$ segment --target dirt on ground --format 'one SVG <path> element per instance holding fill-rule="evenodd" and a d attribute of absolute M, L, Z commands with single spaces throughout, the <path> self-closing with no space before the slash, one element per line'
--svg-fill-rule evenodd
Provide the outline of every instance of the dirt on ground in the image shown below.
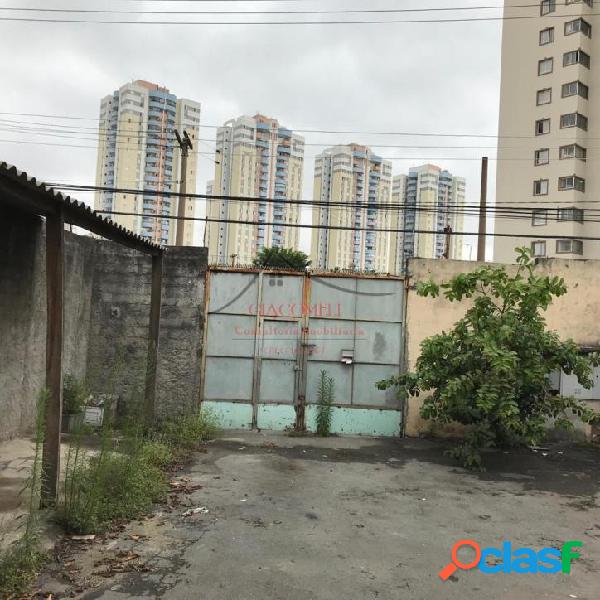
<path fill-rule="evenodd" d="M 540 449 L 487 453 L 485 473 L 466 472 L 444 455 L 445 444 L 426 440 L 378 440 L 367 438 L 291 438 L 284 435 L 247 433 L 222 438 L 208 445 L 208 452 L 195 455 L 188 468 L 173 479 L 169 503 L 145 519 L 117 526 L 113 532 L 92 539 L 66 540 L 57 546 L 55 558 L 37 582 L 38 597 L 119 600 L 125 598 L 155 598 L 207 600 L 335 600 L 460 598 L 465 599 L 566 599 L 597 600 L 600 596 L 600 452 L 597 448 L 560 445 Z M 537 550 L 547 547 L 560 548 L 565 541 L 582 540 L 581 558 L 574 561 L 571 574 L 484 574 L 476 570 L 458 571 L 444 583 L 437 574 L 448 563 L 454 543 L 469 538 L 484 547 L 501 547 L 504 541 Z"/>

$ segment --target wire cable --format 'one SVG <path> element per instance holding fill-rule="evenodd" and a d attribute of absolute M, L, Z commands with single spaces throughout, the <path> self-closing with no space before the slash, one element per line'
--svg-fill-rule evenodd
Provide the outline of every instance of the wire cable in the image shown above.
<path fill-rule="evenodd" d="M 362 231 L 380 233 L 442 234 L 442 231 L 434 230 L 391 228 L 375 228 L 364 227 L 305 224 L 297 223 L 267 222 L 246 220 L 218 219 L 207 217 L 187 217 L 149 213 L 142 213 L 118 211 L 99 210 L 95 213 L 123 216 L 134 216 L 174 220 L 195 221 L 263 226 L 277 226 L 293 228 L 320 229 L 350 231 Z M 547 239 L 553 240 L 560 239 L 590 241 L 600 241 L 600 237 L 586 236 L 552 235 L 542 235 L 488 232 L 485 237 L 506 237 L 542 240 Z M 478 232 L 451 231 L 444 234 L 455 236 L 479 236 Z"/>

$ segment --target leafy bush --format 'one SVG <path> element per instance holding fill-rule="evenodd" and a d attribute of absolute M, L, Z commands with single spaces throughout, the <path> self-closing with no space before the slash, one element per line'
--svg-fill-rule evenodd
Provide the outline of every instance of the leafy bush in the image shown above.
<path fill-rule="evenodd" d="M 65 374 L 63 381 L 63 414 L 80 414 L 83 410 L 87 401 L 88 393 L 84 384 L 73 376 L 69 374 Z"/>
<path fill-rule="evenodd" d="M 318 400 L 317 405 L 316 426 L 317 434 L 325 438 L 330 435 L 332 416 L 332 405 L 334 398 L 334 379 L 328 376 L 327 370 L 321 370 L 320 379 L 318 384 L 317 395 Z"/>
<path fill-rule="evenodd" d="M 473 298 L 473 305 L 451 330 L 424 340 L 416 367 L 417 371 L 377 383 L 380 390 L 398 385 L 402 394 L 416 396 L 422 392 L 432 390 L 432 394 L 426 398 L 421 411 L 422 417 L 442 423 L 456 421 L 469 427 L 464 443 L 451 453 L 468 468 L 481 468 L 481 448 L 523 443 L 537 444 L 544 437 L 547 420 L 552 418 L 558 426 L 572 426 L 569 415 L 574 414 L 587 422 L 597 421 L 600 417 L 578 400 L 557 395 L 552 392 L 548 375 L 557 370 L 576 375 L 581 385 L 589 389 L 592 385 L 592 366 L 598 364 L 597 357 L 583 357 L 574 341 L 561 341 L 557 333 L 546 330 L 546 323 L 542 314 L 556 297 L 563 296 L 567 291 L 564 280 L 557 277 L 540 277 L 535 274 L 535 264 L 528 249 L 518 249 L 518 269 L 516 275 L 510 277 L 505 267 L 485 266 L 468 273 L 464 273 L 441 285 L 431 282 L 419 284 L 418 295 L 437 297 L 442 289 L 449 302 L 459 302 L 466 298 Z"/>
<path fill-rule="evenodd" d="M 303 252 L 291 249 L 273 247 L 271 248 L 263 248 L 258 254 L 254 261 L 254 266 L 261 268 L 279 268 L 283 269 L 304 271 L 311 263 L 308 256 Z"/>

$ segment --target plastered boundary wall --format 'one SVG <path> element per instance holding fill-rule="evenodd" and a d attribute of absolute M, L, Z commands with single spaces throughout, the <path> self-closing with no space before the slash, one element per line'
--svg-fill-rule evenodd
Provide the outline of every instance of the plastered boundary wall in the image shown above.
<path fill-rule="evenodd" d="M 548 327 L 558 332 L 562 339 L 572 338 L 580 346 L 600 346 L 600 261 L 548 259 L 539 262 L 537 273 L 543 275 L 563 277 L 568 288 L 568 293 L 554 302 L 546 312 Z M 452 303 L 441 297 L 435 299 L 419 297 L 415 288 L 418 283 L 432 279 L 440 283 L 464 272 L 470 272 L 480 267 L 481 263 L 466 261 L 456 261 L 421 259 L 412 259 L 409 264 L 409 274 L 406 319 L 406 363 L 408 370 L 413 370 L 420 353 L 420 345 L 425 338 L 448 330 L 463 316 L 470 305 L 469 301 Z M 460 434 L 460 427 L 449 426 L 441 430 L 433 430 L 431 424 L 420 417 L 419 412 L 423 401 L 422 397 L 408 399 L 405 411 L 405 434 L 410 437 L 433 433 L 448 435 Z M 511 265 L 507 268 L 514 273 L 518 267 Z M 589 428 L 584 426 L 586 435 L 590 434 Z M 600 403 L 595 403 L 595 408 L 600 410 Z"/>
<path fill-rule="evenodd" d="M 119 395 L 121 407 L 140 398 L 144 390 L 148 337 L 151 278 L 151 258 L 112 242 L 66 232 L 65 249 L 63 371 L 86 381 L 91 391 Z M 46 309 L 45 245 L 42 219 L 10 210 L 0 210 L 0 441 L 30 433 L 34 424 L 36 399 L 45 382 Z M 200 368 L 204 321 L 204 276 L 207 266 L 207 251 L 203 248 L 170 248 L 164 256 L 161 322 L 157 379 L 157 413 L 164 414 L 187 412 L 199 403 Z"/>

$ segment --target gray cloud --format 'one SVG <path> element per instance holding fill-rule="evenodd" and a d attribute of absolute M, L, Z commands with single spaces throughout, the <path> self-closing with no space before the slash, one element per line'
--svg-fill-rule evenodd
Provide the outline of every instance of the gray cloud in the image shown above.
<path fill-rule="evenodd" d="M 96 117 L 100 98 L 130 79 L 142 78 L 166 85 L 179 96 L 193 98 L 203 104 L 202 123 L 215 125 L 239 114 L 259 112 L 279 118 L 287 127 L 344 130 L 446 132 L 496 134 L 499 84 L 500 23 L 351 25 L 345 26 L 149 26 L 28 24 L 0 22 L 0 47 L 3 57 L 0 72 L 3 90 L 0 112 L 25 112 Z M 95 175 L 95 150 L 0 142 L 0 157 L 43 179 L 93 183 Z M 479 202 L 479 164 L 476 160 L 462 161 L 451 157 L 477 157 L 486 152 L 494 157 L 494 150 L 460 149 L 382 149 L 378 151 L 385 157 L 447 157 L 433 162 L 467 178 L 467 202 Z M 388 144 L 495 145 L 495 140 L 439 139 L 349 135 L 306 134 L 306 142 Z M 123 10 L 147 7 L 153 10 L 222 9 L 225 4 L 116 2 L 98 1 L 92 4 Z M 252 4 L 252 9 L 311 9 L 365 7 L 365 3 L 335 1 Z M 91 140 L 64 140 L 1 131 L 0 139 L 19 139 L 94 146 Z M 321 148 L 308 146 L 305 174 L 305 198 L 312 196 L 312 158 Z M 201 156 L 198 187 L 202 191 L 214 168 L 210 156 Z M 425 160 L 394 160 L 394 173 L 400 173 Z M 369 8 L 399 6 L 383 0 L 368 3 Z M 499 10 L 473 13 L 473 17 L 499 15 Z M 51 6 L 74 7 L 75 3 L 53 0 Z M 202 138 L 214 138 L 213 129 L 202 129 Z M 402 7 L 422 7 L 421 2 L 403 2 Z M 43 6 L 42 0 L 29 0 L 25 6 Z M 94 121 L 74 122 L 82 127 L 94 127 Z M 461 0 L 460 5 L 477 5 L 474 0 Z M 199 150 L 208 151 L 213 144 L 203 143 Z M 249 3 L 237 3 L 243 9 L 251 10 Z M 91 129 L 80 136 L 93 137 Z"/>

